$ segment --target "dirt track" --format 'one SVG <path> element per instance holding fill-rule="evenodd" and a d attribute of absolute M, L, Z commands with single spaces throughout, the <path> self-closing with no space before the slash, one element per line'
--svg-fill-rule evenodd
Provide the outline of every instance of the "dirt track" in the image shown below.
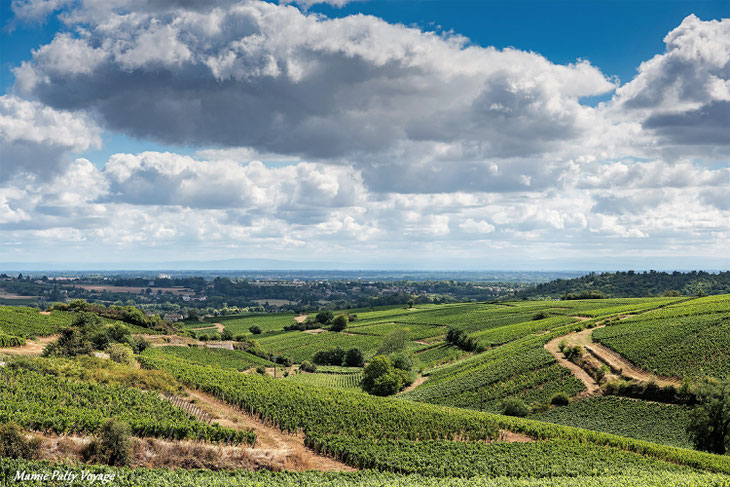
<path fill-rule="evenodd" d="M 592 331 L 606 325 L 601 325 L 591 329 L 587 329 L 556 338 L 547 343 L 545 347 L 556 359 L 562 365 L 570 369 L 572 373 L 584 383 L 588 391 L 582 394 L 593 395 L 598 388 L 598 383 L 580 367 L 564 358 L 558 347 L 562 341 L 569 345 L 580 345 L 601 361 L 609 366 L 612 370 L 619 371 L 622 376 L 642 382 L 654 381 L 660 386 L 672 385 L 677 386 L 681 383 L 680 379 L 672 377 L 659 377 L 635 365 L 619 354 L 605 346 L 592 341 Z"/>
<path fill-rule="evenodd" d="M 257 442 L 255 448 L 250 449 L 249 453 L 272 459 L 279 459 L 285 462 L 291 470 L 349 471 L 354 471 L 355 469 L 333 459 L 315 454 L 312 450 L 305 447 L 303 438 L 299 435 L 288 435 L 274 427 L 267 425 L 237 409 L 209 395 L 193 390 L 188 390 L 189 396 L 197 400 L 197 405 L 211 415 L 215 421 L 224 426 L 236 429 L 248 429 L 253 428 L 257 435 Z"/>
<path fill-rule="evenodd" d="M 46 345 L 58 338 L 59 335 L 51 335 L 53 336 L 41 337 L 36 340 L 28 340 L 25 345 L 20 347 L 0 348 L 0 354 L 31 356 L 41 355 Z"/>

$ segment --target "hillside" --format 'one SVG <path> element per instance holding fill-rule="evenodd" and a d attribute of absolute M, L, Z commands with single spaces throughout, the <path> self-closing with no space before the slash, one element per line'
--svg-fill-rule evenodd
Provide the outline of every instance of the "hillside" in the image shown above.
<path fill-rule="evenodd" d="M 137 346 L 131 359 L 122 363 L 78 353 L 41 358 L 15 355 L 29 345 L 0 349 L 1 425 L 12 421 L 41 443 L 39 456 L 29 459 L 0 459 L 0 479 L 7 480 L 17 468 L 40 473 L 49 467 L 38 460 L 61 461 L 68 472 L 105 461 L 83 456 L 82 448 L 113 417 L 129 426 L 134 450 L 126 468 L 98 467 L 94 472 L 118 475 L 125 485 L 275 485 L 578 486 L 722 485 L 730 480 L 730 457 L 701 451 L 686 430 L 700 399 L 691 384 L 705 377 L 728 378 L 730 295 L 704 297 L 671 297 L 449 304 L 350 310 L 344 331 L 332 331 L 326 315 L 240 315 L 187 327 L 177 335 L 139 335 L 119 341 Z M 52 315 L 0 307 L 0 330 L 23 332 L 29 342 L 72 323 L 79 333 L 115 333 L 116 327 L 58 310 Z M 382 353 L 401 363 L 414 384 L 386 398 L 362 391 L 361 382 Z M 342 351 L 358 349 L 365 364 L 321 364 L 311 373 L 309 362 L 332 356 L 337 346 Z M 686 391 L 678 386 L 684 377 L 690 386 Z"/>
<path fill-rule="evenodd" d="M 606 297 L 620 298 L 625 297 L 647 297 L 680 294 L 685 296 L 712 295 L 730 293 L 730 271 L 715 273 L 700 271 L 667 273 L 654 271 L 642 272 L 628 271 L 624 272 L 606 273 L 597 274 L 593 273 L 573 279 L 559 279 L 546 283 L 542 283 L 519 292 L 515 295 L 518 299 L 529 298 L 551 298 L 556 299 L 570 295 L 581 295 L 581 293 L 599 293 Z"/>

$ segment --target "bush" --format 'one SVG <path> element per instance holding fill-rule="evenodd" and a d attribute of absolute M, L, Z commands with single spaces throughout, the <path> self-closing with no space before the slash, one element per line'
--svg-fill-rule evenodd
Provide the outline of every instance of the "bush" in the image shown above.
<path fill-rule="evenodd" d="M 221 338 L 224 340 L 228 341 L 233 340 L 233 335 L 231 331 L 225 328 L 221 335 Z"/>
<path fill-rule="evenodd" d="M 501 413 L 508 416 L 521 417 L 525 417 L 530 413 L 530 409 L 528 405 L 522 400 L 518 398 L 506 398 L 500 403 L 500 407 Z"/>
<path fill-rule="evenodd" d="M 252 334 L 257 335 L 262 333 L 262 329 L 257 325 L 253 325 L 249 327 L 249 330 Z"/>
<path fill-rule="evenodd" d="M 552 396 L 549 403 L 555 406 L 564 406 L 569 404 L 570 400 L 569 395 L 563 392 L 561 392 Z"/>
<path fill-rule="evenodd" d="M 698 385 L 696 393 L 700 404 L 694 408 L 690 414 L 690 421 L 687 427 L 687 431 L 697 449 L 723 455 L 730 450 L 730 379 L 722 382 L 711 380 L 706 380 Z"/>
<path fill-rule="evenodd" d="M 323 325 L 329 325 L 334 319 L 334 314 L 332 311 L 328 310 L 327 311 L 323 311 L 319 312 L 316 316 L 315 321 L 322 324 Z"/>
<path fill-rule="evenodd" d="M 258 366 L 256 369 L 256 372 L 261 375 L 266 375 L 266 367 L 262 366 Z"/>
<path fill-rule="evenodd" d="M 388 355 L 405 349 L 409 341 L 408 331 L 404 329 L 398 329 L 385 336 L 378 349 L 377 353 L 380 355 Z"/>
<path fill-rule="evenodd" d="M 198 340 L 205 342 L 209 341 L 210 339 L 210 338 L 207 334 L 203 333 L 198 336 Z"/>
<path fill-rule="evenodd" d="M 112 361 L 123 364 L 130 365 L 134 365 L 136 361 L 133 350 L 127 345 L 119 343 L 115 343 L 110 345 L 108 349 L 109 357 Z"/>
<path fill-rule="evenodd" d="M 340 314 L 333 320 L 332 325 L 330 329 L 331 331 L 338 332 L 342 331 L 346 328 L 348 324 L 348 320 L 346 315 Z"/>
<path fill-rule="evenodd" d="M 38 458 L 42 441 L 40 438 L 27 439 L 21 427 L 15 421 L 0 425 L 0 458 L 4 457 L 17 459 L 19 458 L 31 460 Z"/>
<path fill-rule="evenodd" d="M 302 361 L 299 367 L 299 370 L 302 371 L 312 373 L 316 372 L 317 368 L 316 365 L 312 364 L 311 362 L 304 360 L 306 361 Z"/>
<path fill-rule="evenodd" d="M 92 460 L 96 463 L 101 463 L 114 466 L 125 466 L 129 464 L 132 458 L 132 449 L 131 430 L 128 424 L 114 419 L 108 419 L 101 427 L 97 434 L 96 438 L 90 442 L 83 452 L 83 456 L 87 461 Z"/>
<path fill-rule="evenodd" d="M 341 366 L 345 358 L 345 351 L 339 347 L 335 347 L 337 348 L 327 350 L 323 350 L 316 352 L 313 358 L 313 362 L 320 365 L 330 365 Z"/>
<path fill-rule="evenodd" d="M 358 348 L 352 348 L 346 351 L 344 362 L 344 365 L 352 367 L 364 367 L 364 355 L 362 351 Z"/>
<path fill-rule="evenodd" d="M 411 383 L 410 376 L 407 372 L 394 367 L 389 357 L 380 355 L 373 358 L 363 371 L 362 387 L 364 391 L 374 395 L 385 396 L 394 394 L 401 390 L 406 386 Z"/>
<path fill-rule="evenodd" d="M 549 317 L 550 315 L 548 312 L 544 311 L 540 311 L 536 313 L 535 313 L 532 318 L 533 321 L 541 320 Z"/>
<path fill-rule="evenodd" d="M 406 371 L 410 371 L 413 367 L 413 360 L 412 355 L 403 352 L 399 352 L 391 356 L 392 363 L 395 368 Z"/>

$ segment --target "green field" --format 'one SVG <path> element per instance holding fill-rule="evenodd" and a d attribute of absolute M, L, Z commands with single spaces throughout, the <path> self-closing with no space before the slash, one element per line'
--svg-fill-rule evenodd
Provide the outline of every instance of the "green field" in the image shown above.
<path fill-rule="evenodd" d="M 596 397 L 574 402 L 566 406 L 557 407 L 543 413 L 532 416 L 533 419 L 611 433 L 628 437 L 642 439 L 663 444 L 685 448 L 692 448 L 691 442 L 686 432 L 689 416 L 690 407 L 668 404 L 664 404 L 610 396 Z"/>
<path fill-rule="evenodd" d="M 723 378 L 730 376 L 730 295 L 723 295 L 696 299 L 624 319 L 610 322 L 605 328 L 594 330 L 593 335 L 594 340 L 613 349 L 632 362 L 658 374 L 668 376 L 688 377 L 709 376 Z"/>
<path fill-rule="evenodd" d="M 310 385 L 320 387 L 330 387 L 340 389 L 360 390 L 360 383 L 362 379 L 362 373 L 356 373 L 342 374 L 336 373 L 302 373 L 290 375 L 286 380 L 293 383 Z"/>
<path fill-rule="evenodd" d="M 193 363 L 241 371 L 257 366 L 273 366 L 273 363 L 252 354 L 242 351 L 214 348 L 166 346 L 147 349 L 143 354 L 144 356 L 154 358 L 174 357 L 184 359 Z"/>
<path fill-rule="evenodd" d="M 60 311 L 53 311 L 49 315 L 41 314 L 38 309 L 34 308 L 11 306 L 0 306 L 0 332 L 5 334 L 24 337 L 37 336 L 45 336 L 54 334 L 62 327 L 70 325 L 72 321 L 72 317 L 71 313 Z"/>

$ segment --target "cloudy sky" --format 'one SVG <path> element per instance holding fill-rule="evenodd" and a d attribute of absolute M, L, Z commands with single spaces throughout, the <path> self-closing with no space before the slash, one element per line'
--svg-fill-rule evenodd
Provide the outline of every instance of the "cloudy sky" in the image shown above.
<path fill-rule="evenodd" d="M 726 268 L 730 265 L 730 23 L 728 2 L 586 2 L 337 0 L 265 1 L 241 0 L 13 0 L 0 6 L 5 29 L 0 34 L 0 262 L 110 263 L 122 266 L 173 261 L 260 258 L 322 263 L 345 268 L 503 269 Z"/>

